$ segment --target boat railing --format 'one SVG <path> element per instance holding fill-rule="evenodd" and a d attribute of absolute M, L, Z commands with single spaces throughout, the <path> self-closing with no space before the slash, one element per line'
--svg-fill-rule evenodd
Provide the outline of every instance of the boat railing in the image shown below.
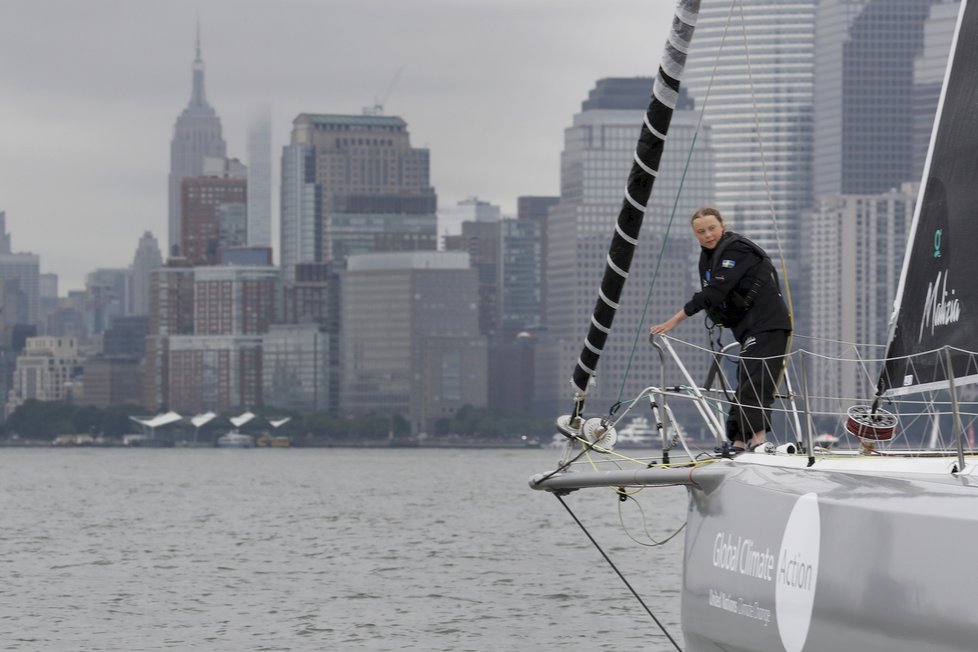
<path fill-rule="evenodd" d="M 810 338 L 808 343 L 821 345 L 795 349 L 785 356 L 783 368 L 773 365 L 766 380 L 776 386 L 775 403 L 770 409 L 772 423 L 776 421 L 773 436 L 776 444 L 795 443 L 801 450 L 810 452 L 828 443 L 838 448 L 860 448 L 866 443 L 852 432 L 851 418 L 853 406 L 862 406 L 873 414 L 893 414 L 900 424 L 892 439 L 880 440 L 872 449 L 947 450 L 962 456 L 961 451 L 974 449 L 978 417 L 978 385 L 957 386 L 949 354 L 939 351 L 919 354 L 932 364 L 935 358 L 945 359 L 947 382 L 934 384 L 918 394 L 880 398 L 877 394 L 878 380 L 888 361 L 872 354 L 877 347 L 863 347 L 836 341 L 818 341 Z M 657 354 L 662 371 L 658 388 L 646 388 L 640 394 L 655 393 L 663 404 L 678 397 L 692 401 L 706 429 L 720 448 L 725 440 L 724 417 L 736 403 L 736 366 L 740 349 L 735 342 L 715 351 L 668 336 L 652 338 L 651 347 Z M 701 356 L 705 353 L 712 357 L 705 384 L 697 384 L 683 359 L 694 354 Z M 670 383 L 664 376 L 667 356 L 678 371 L 680 383 Z M 978 369 L 978 353 L 973 353 L 969 369 Z"/>

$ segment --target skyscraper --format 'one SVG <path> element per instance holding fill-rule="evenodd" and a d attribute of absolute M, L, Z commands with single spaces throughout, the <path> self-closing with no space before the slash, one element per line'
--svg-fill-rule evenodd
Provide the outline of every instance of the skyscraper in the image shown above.
<path fill-rule="evenodd" d="M 828 356 L 856 359 L 853 342 L 865 347 L 857 351 L 864 364 L 843 366 L 821 357 L 809 358 L 811 376 L 810 386 L 816 396 L 872 397 L 874 382 L 878 369 L 873 359 L 882 357 L 888 335 L 887 326 L 894 301 L 909 229 L 913 214 L 917 184 L 907 183 L 901 189 L 873 195 L 823 195 L 812 213 L 803 220 L 801 232 L 809 250 L 811 263 L 804 275 L 807 282 L 806 302 L 810 325 L 804 332 L 819 336 L 819 341 L 800 340 L 798 346 Z M 837 408 L 824 405 L 813 409 Z"/>
<path fill-rule="evenodd" d="M 817 13 L 815 89 L 814 191 L 816 196 L 831 194 L 876 194 L 886 192 L 914 179 L 913 139 L 914 127 L 914 65 L 924 46 L 924 24 L 935 0 L 820 0 Z"/>
<path fill-rule="evenodd" d="M 221 250 L 231 247 L 245 245 L 247 183 L 245 178 L 217 176 L 184 177 L 181 184 L 181 233 L 181 254 L 193 265 L 214 265 L 219 263 Z"/>
<path fill-rule="evenodd" d="M 429 182 L 429 150 L 411 147 L 407 124 L 399 117 L 367 115 L 324 115 L 303 113 L 294 120 L 290 144 L 283 149 L 282 174 L 281 262 L 285 279 L 293 280 L 295 264 L 334 261 L 341 266 L 347 255 L 379 251 L 435 249 L 437 197 Z"/>
<path fill-rule="evenodd" d="M 941 88 L 945 74 L 951 44 L 956 24 L 959 5 L 958 0 L 946 0 L 930 6 L 930 14 L 924 25 L 923 47 L 913 62 L 912 126 L 912 166 L 910 180 L 916 181 L 920 179 L 928 149 Z"/>
<path fill-rule="evenodd" d="M 187 106 L 177 118 L 171 143 L 171 155 L 169 181 L 168 245 L 167 255 L 175 255 L 181 243 L 181 180 L 185 177 L 196 177 L 202 175 L 205 157 L 226 158 L 226 144 L 223 140 L 221 122 L 214 109 L 207 102 L 204 86 L 204 64 L 201 57 L 200 37 L 198 28 L 195 59 L 193 65 L 193 80 L 191 97 Z"/>
<path fill-rule="evenodd" d="M 341 407 L 350 414 L 402 414 L 409 419 L 414 433 L 430 432 L 438 419 L 452 417 L 461 406 L 485 407 L 487 400 L 487 339 L 479 333 L 477 307 L 473 299 L 477 292 L 477 276 L 464 252 L 411 252 L 356 255 L 349 259 L 347 269 L 341 274 L 343 351 L 341 393 Z"/>
<path fill-rule="evenodd" d="M 149 315 L 150 275 L 153 271 L 161 267 L 163 263 L 157 239 L 147 230 L 140 239 L 131 265 L 132 275 L 132 284 L 131 291 L 132 295 L 131 306 L 132 315 Z"/>
<path fill-rule="evenodd" d="M 644 113 L 653 88 L 651 78 L 613 78 L 599 80 L 565 132 L 565 143 L 561 158 L 561 201 L 548 211 L 547 238 L 545 319 L 546 335 L 539 340 L 536 393 L 541 407 L 551 413 L 569 409 L 572 393 L 569 378 L 585 337 L 598 290 Z M 713 156 L 710 129 L 700 129 L 680 194 L 680 186 L 699 118 L 690 99 L 682 92 L 673 116 L 659 172 L 645 216 L 645 222 L 612 331 L 604 350 L 595 385 L 588 398 L 602 410 L 618 399 L 620 388 L 633 395 L 646 386 L 658 382 L 660 365 L 646 344 L 632 356 L 632 346 L 638 332 L 640 345 L 646 342 L 648 325 L 671 315 L 688 300 L 695 287 L 695 242 L 688 230 L 689 215 L 713 196 Z M 675 332 L 678 337 L 704 337 L 694 328 L 702 322 L 691 320 Z M 663 249 L 663 238 L 675 203 L 676 221 L 667 248 Z M 650 314 L 642 321 L 646 298 L 657 269 Z"/>
<path fill-rule="evenodd" d="M 37 324 L 39 315 L 40 293 L 39 277 L 40 257 L 30 253 L 11 253 L 11 238 L 6 229 L 5 212 L 0 211 L 0 308 L 0 320 L 7 328 L 19 324 Z"/>
<path fill-rule="evenodd" d="M 794 259 L 797 252 L 797 231 L 801 212 L 809 208 L 812 200 L 813 95 L 815 38 L 814 29 L 817 0 L 745 0 L 735 3 L 724 0 L 703 0 L 687 64 L 685 81 L 690 94 L 704 113 L 704 120 L 710 125 L 716 157 L 716 189 L 714 203 L 731 227 L 760 244 L 778 264 L 780 243 L 786 260 Z"/>
<path fill-rule="evenodd" d="M 271 150 L 271 108 L 266 105 L 251 118 L 248 134 L 248 148 L 247 231 L 248 246 L 271 247 L 272 175 Z"/>

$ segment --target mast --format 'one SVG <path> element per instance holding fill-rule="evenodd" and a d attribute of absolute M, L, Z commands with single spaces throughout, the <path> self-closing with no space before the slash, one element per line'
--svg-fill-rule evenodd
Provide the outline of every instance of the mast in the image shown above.
<path fill-rule="evenodd" d="M 678 0 L 669 35 L 654 84 L 652 94 L 641 129 L 621 209 L 617 219 L 597 300 L 583 348 L 575 366 L 572 377 L 575 404 L 571 419 L 572 424 L 581 415 L 590 379 L 595 375 L 600 356 L 610 333 L 638 240 L 646 208 L 658 170 L 669 126 L 678 97 L 680 83 L 699 11 L 700 0 Z"/>

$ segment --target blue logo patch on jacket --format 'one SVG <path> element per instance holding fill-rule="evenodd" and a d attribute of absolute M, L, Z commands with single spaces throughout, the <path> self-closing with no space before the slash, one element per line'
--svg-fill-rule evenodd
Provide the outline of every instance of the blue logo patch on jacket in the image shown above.
<path fill-rule="evenodd" d="M 724 268 L 733 268 L 735 265 L 735 261 L 730 259 L 723 259 L 721 265 Z"/>

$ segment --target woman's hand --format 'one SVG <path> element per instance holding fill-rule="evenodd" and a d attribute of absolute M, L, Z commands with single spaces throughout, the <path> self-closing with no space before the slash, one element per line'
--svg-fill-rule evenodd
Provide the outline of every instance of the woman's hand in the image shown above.
<path fill-rule="evenodd" d="M 650 335 L 661 335 L 671 330 L 681 322 L 686 319 L 685 311 L 681 309 L 673 317 L 662 323 L 654 325 L 650 328 Z"/>

